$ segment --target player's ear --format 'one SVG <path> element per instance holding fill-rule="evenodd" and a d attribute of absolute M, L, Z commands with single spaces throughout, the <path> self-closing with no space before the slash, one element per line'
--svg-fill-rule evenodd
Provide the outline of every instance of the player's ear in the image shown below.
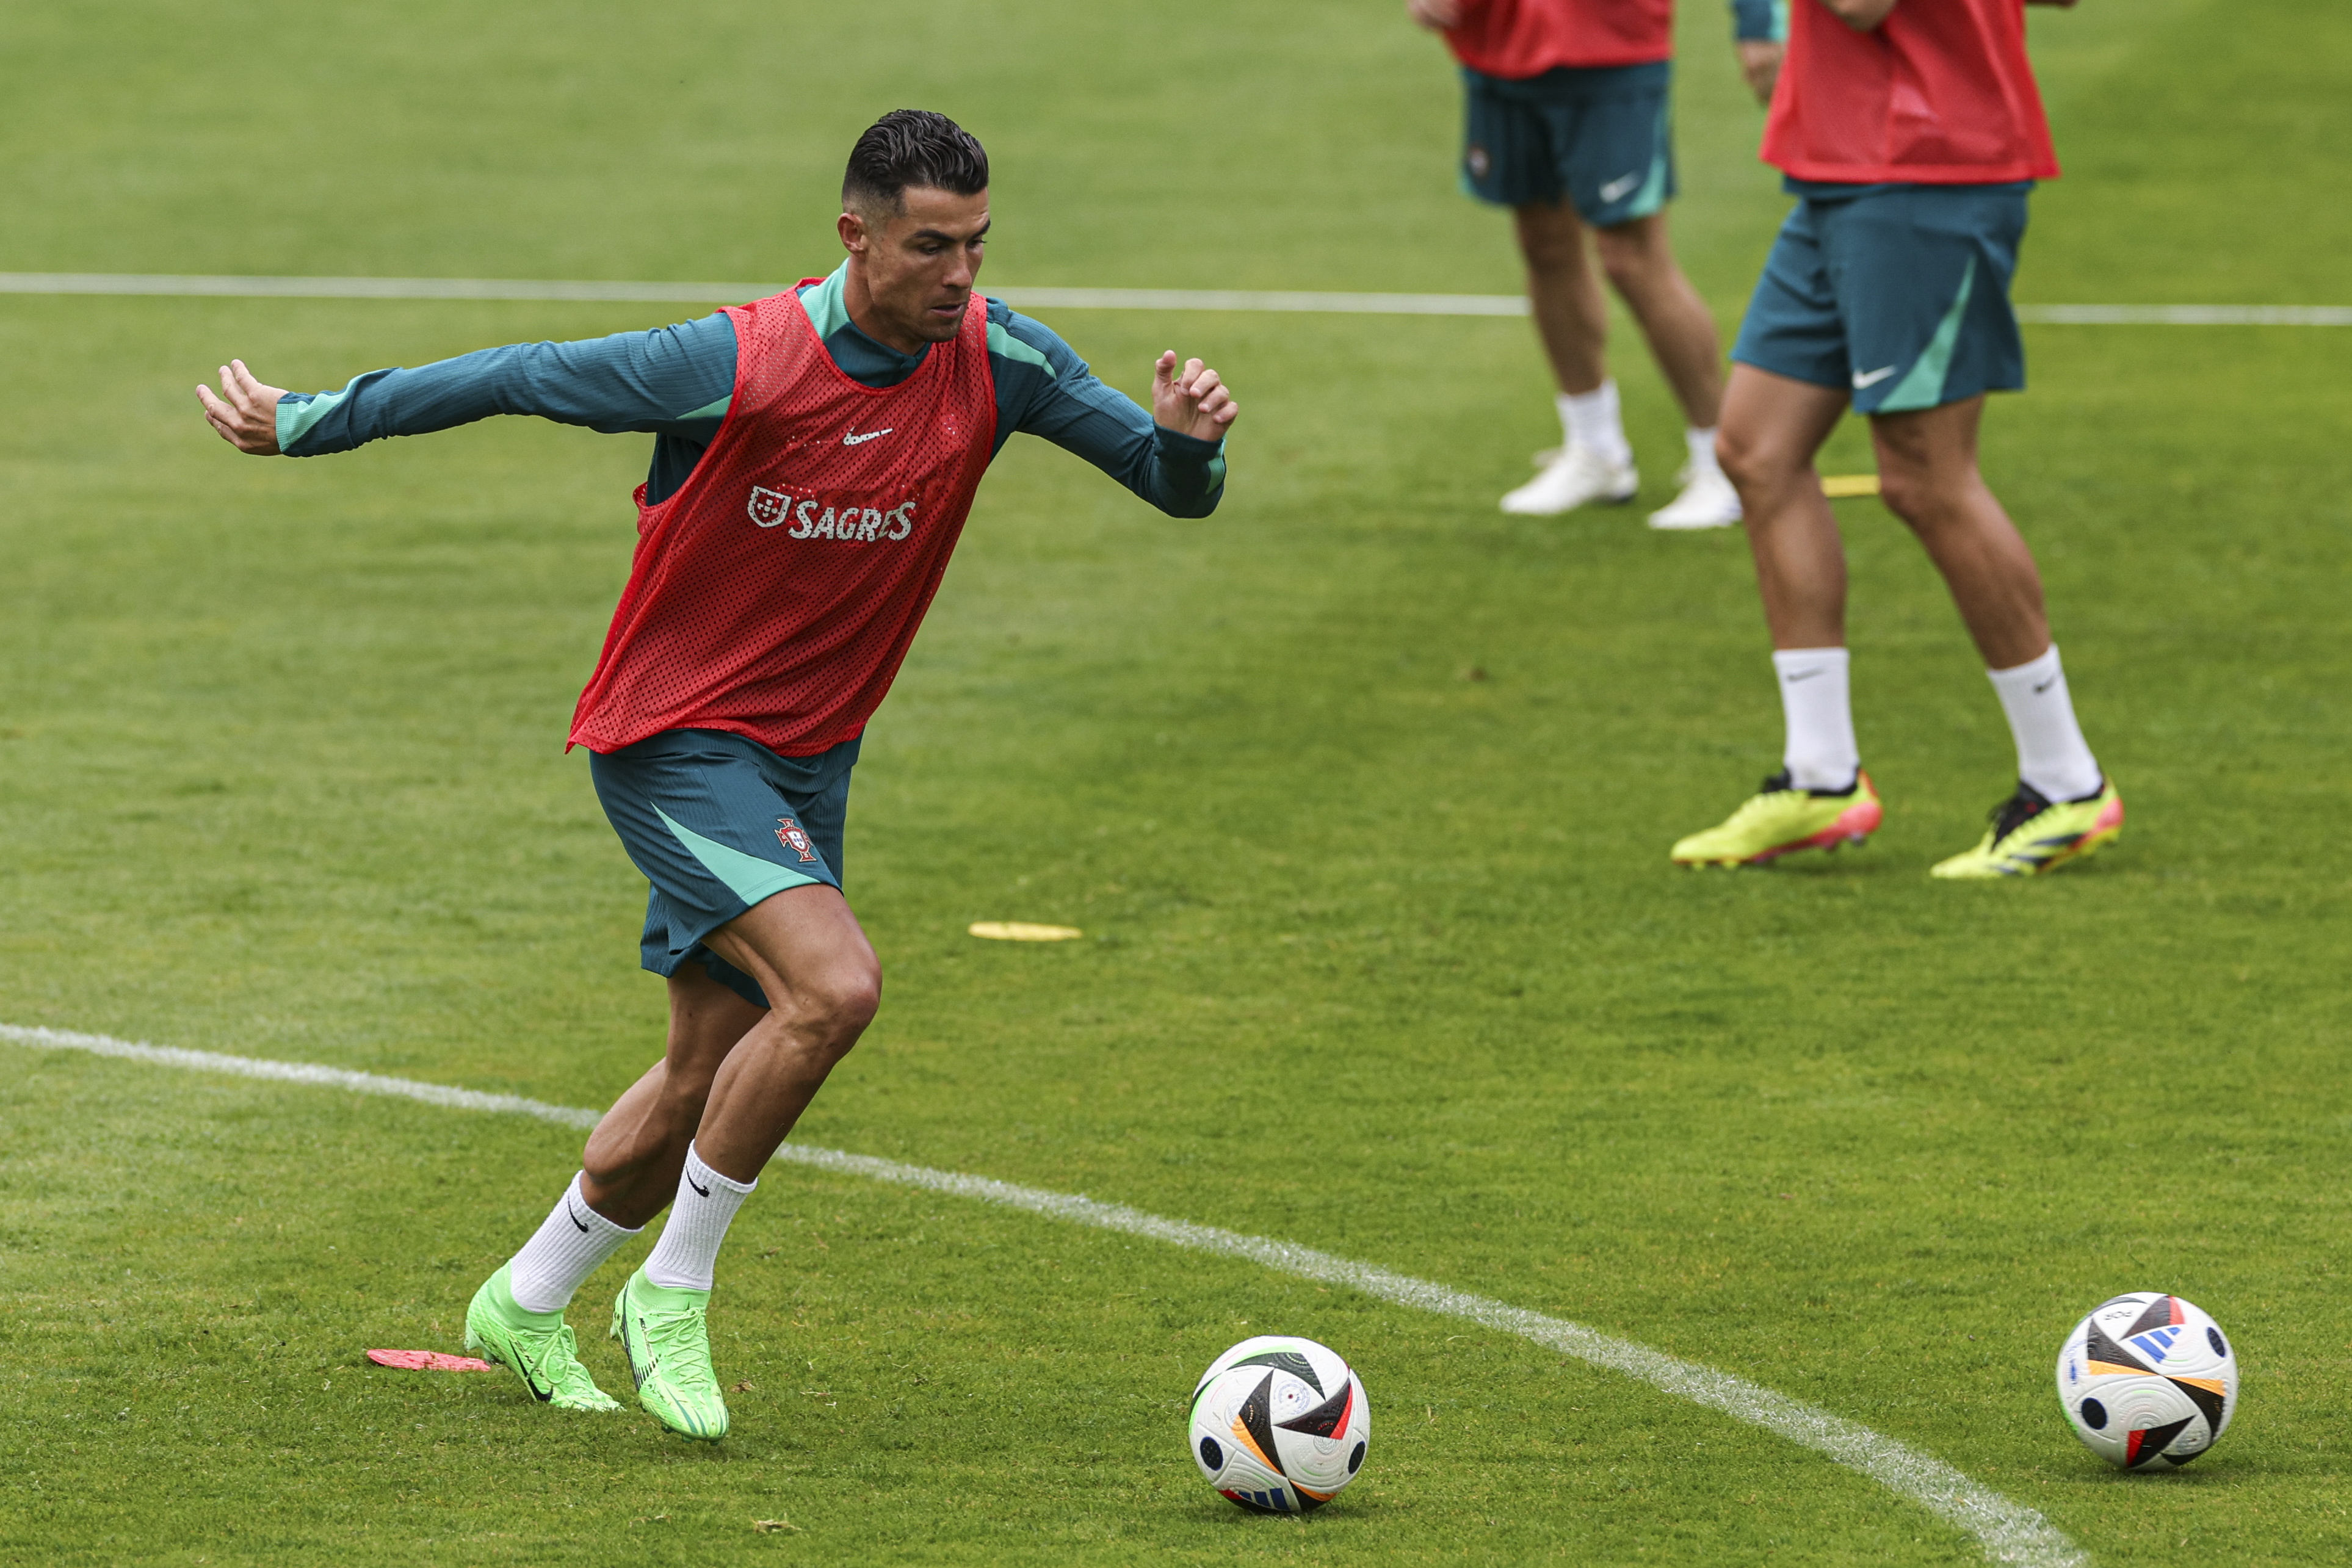
<path fill-rule="evenodd" d="M 868 233 L 864 217 L 854 210 L 845 209 L 837 220 L 837 233 L 845 250 L 854 253 L 862 253 L 866 247 Z"/>

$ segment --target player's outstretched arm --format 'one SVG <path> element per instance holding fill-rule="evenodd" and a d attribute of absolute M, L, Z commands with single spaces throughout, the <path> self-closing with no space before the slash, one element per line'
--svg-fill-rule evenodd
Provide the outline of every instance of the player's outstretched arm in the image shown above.
<path fill-rule="evenodd" d="M 208 386 L 201 384 L 195 389 L 208 422 L 225 440 L 247 454 L 263 455 L 279 455 L 276 410 L 286 390 L 265 385 L 253 376 L 241 360 L 233 360 L 218 371 L 223 393 L 216 397 Z"/>
<path fill-rule="evenodd" d="M 1157 361 L 1153 387 L 1153 418 L 1158 426 L 1197 440 L 1214 442 L 1221 440 L 1237 417 L 1238 407 L 1217 372 L 1196 359 L 1184 361 L 1180 371 L 1176 352 L 1168 350 Z"/>

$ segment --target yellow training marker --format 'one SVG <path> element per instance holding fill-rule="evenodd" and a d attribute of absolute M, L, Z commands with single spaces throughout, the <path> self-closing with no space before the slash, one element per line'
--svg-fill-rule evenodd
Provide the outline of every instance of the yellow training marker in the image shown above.
<path fill-rule="evenodd" d="M 1028 942 L 1050 942 L 1075 939 L 1084 936 L 1081 930 L 1067 926 L 1012 922 L 983 921 L 974 923 L 968 927 L 969 935 L 985 939 Z"/>
<path fill-rule="evenodd" d="M 1822 478 L 1822 492 L 1827 498 L 1846 498 L 1876 496 L 1880 493 L 1880 480 L 1876 474 L 1825 476 Z"/>

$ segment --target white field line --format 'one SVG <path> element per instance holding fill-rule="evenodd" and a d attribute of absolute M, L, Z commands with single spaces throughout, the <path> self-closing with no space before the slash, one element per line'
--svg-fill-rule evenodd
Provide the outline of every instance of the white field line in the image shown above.
<path fill-rule="evenodd" d="M 1294 1244 L 1172 1219 L 1091 1198 L 788 1142 L 776 1157 L 826 1171 L 916 1187 L 1258 1264 L 1277 1272 L 1346 1287 L 1404 1307 L 1462 1319 L 1634 1378 L 1809 1448 L 1909 1499 L 1979 1539 L 1989 1561 L 2031 1568 L 2085 1568 L 2090 1559 L 2035 1511 L 2009 1500 L 1940 1461 L 1863 1426 L 1743 1379 L 1575 1323 Z M 0 1040 L 38 1049 L 68 1049 L 154 1064 L 416 1100 L 448 1108 L 522 1115 L 572 1127 L 593 1126 L 602 1113 L 522 1098 L 318 1066 L 136 1043 L 100 1035 L 0 1024 Z"/>
<path fill-rule="evenodd" d="M 786 287 L 779 283 L 281 277 L 62 273 L 0 273 L 0 294 L 409 299 L 536 300 L 610 303 L 720 303 L 759 298 Z M 1520 296 L 1488 295 L 991 287 L 985 292 L 1024 308 L 1269 312 L 1495 317 L 1525 317 L 1528 303 Z M 2022 305 L 2017 314 L 2028 323 L 2080 325 L 2218 325 L 2352 326 L 2352 307 Z"/>

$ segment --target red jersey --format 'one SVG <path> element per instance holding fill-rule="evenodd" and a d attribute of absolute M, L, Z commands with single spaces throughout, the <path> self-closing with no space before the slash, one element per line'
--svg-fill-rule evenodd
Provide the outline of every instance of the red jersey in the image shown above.
<path fill-rule="evenodd" d="M 649 508 L 639 487 L 639 545 L 597 666 L 576 708 L 570 741 L 605 753 L 671 728 L 698 727 L 736 732 L 786 756 L 812 755 L 858 735 L 889 687 L 939 585 L 992 454 L 996 414 L 984 298 L 974 293 L 957 338 L 932 346 L 915 373 L 895 387 L 869 389 L 841 372 L 793 292 L 729 309 L 739 344 L 731 411 L 684 486 Z"/>
<path fill-rule="evenodd" d="M 1443 36 L 1461 64 L 1487 76 L 1522 80 L 1560 67 L 1587 68 L 1628 66 L 1672 58 L 1674 0 L 1464 0 L 1460 23 Z"/>
<path fill-rule="evenodd" d="M 1791 0 L 1787 53 L 1769 110 L 1761 157 L 1799 180 L 1846 183 L 1990 183 L 2054 178 L 2060 172 L 2025 47 L 2023 0 L 1899 0 L 1880 26 L 1866 33 L 1851 30 L 1818 0 Z"/>

